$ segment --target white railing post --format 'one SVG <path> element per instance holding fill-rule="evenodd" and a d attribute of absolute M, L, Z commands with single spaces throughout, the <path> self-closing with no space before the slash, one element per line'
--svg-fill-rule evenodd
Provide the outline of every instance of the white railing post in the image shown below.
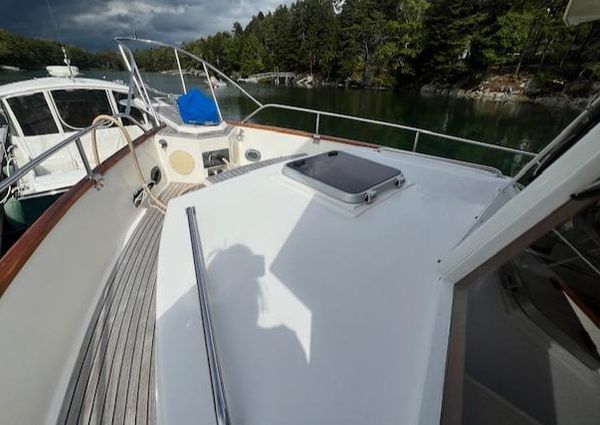
<path fill-rule="evenodd" d="M 175 48 L 174 51 L 178 68 L 182 86 L 183 90 L 184 93 L 187 94 L 187 90 L 185 82 L 179 57 L 177 48 L 176 50 Z"/>
<path fill-rule="evenodd" d="M 317 113 L 316 116 L 315 133 L 315 135 L 319 136 L 320 120 L 320 113 Z"/>
<path fill-rule="evenodd" d="M 220 121 L 222 123 L 223 119 L 218 101 L 216 97 L 212 83 L 210 79 L 210 78 L 206 64 L 203 60 L 202 62 L 206 78 L 214 101 L 216 106 Z"/>
<path fill-rule="evenodd" d="M 418 144 L 420 135 L 420 131 L 416 131 L 415 137 L 414 140 L 413 147 L 412 151 L 415 152 L 417 151 Z"/>

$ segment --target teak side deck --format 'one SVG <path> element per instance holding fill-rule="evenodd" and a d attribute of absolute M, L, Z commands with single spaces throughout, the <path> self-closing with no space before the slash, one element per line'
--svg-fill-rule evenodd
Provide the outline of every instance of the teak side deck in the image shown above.
<path fill-rule="evenodd" d="M 57 424 L 155 424 L 154 367 L 155 290 L 158 249 L 163 217 L 157 210 L 150 208 L 145 213 L 123 250 L 110 276 L 90 324 L 74 369 Z M 161 198 L 167 200 L 184 192 L 190 186 L 183 184 L 170 184 L 164 190 Z"/>

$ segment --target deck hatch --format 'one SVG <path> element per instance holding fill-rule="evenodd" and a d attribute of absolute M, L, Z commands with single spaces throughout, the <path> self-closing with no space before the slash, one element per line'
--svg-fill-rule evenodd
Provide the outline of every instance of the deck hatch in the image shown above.
<path fill-rule="evenodd" d="M 378 194 L 388 190 L 401 187 L 405 181 L 402 172 L 395 168 L 367 159 L 341 151 L 330 151 L 325 153 L 289 162 L 283 167 L 283 174 L 321 192 L 347 203 L 371 203 Z"/>

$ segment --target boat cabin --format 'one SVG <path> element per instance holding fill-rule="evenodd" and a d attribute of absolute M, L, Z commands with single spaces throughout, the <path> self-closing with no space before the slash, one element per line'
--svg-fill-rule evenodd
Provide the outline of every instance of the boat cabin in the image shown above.
<path fill-rule="evenodd" d="M 47 151 L 65 138 L 90 125 L 95 117 L 101 114 L 113 115 L 124 112 L 126 107 L 124 103 L 128 93 L 128 88 L 120 83 L 84 78 L 49 77 L 18 82 L 0 86 L 0 110 L 10 125 L 10 140 L 6 148 L 10 146 L 11 158 L 10 166 L 14 169 L 21 167 L 37 156 Z M 19 198 L 39 197 L 63 192 L 75 183 L 86 173 L 75 145 L 47 159 L 29 175 L 19 182 L 15 191 Z M 103 156 L 110 155 L 125 144 L 117 129 L 112 128 L 98 130 L 99 150 Z M 131 115 L 141 123 L 147 125 L 147 118 L 145 113 L 133 108 Z M 135 136 L 142 132 L 129 122 L 125 122 Z M 85 149 L 89 150 L 89 136 L 84 136 L 81 141 Z"/>

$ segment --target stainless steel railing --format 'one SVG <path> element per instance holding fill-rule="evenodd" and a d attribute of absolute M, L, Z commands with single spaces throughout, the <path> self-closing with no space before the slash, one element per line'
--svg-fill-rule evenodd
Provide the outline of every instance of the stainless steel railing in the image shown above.
<path fill-rule="evenodd" d="M 315 114 L 315 128 L 314 135 L 317 139 L 320 135 L 321 117 L 325 116 L 415 132 L 411 151 L 416 152 L 418 148 L 421 135 L 427 135 L 450 141 L 457 142 L 532 158 L 536 157 L 536 153 L 524 150 L 445 134 L 409 126 L 383 121 L 307 108 L 275 103 L 269 104 L 263 104 L 251 95 L 243 88 L 224 73 L 214 66 L 200 57 L 182 48 L 165 43 L 147 39 L 141 39 L 126 37 L 117 37 L 115 40 L 123 57 L 125 64 L 131 75 L 130 90 L 135 86 L 141 99 L 146 105 L 158 124 L 159 120 L 148 94 L 147 86 L 144 82 L 135 61 L 134 55 L 128 44 L 133 42 L 165 48 L 172 49 L 174 53 L 183 92 L 188 92 L 180 59 L 180 53 L 202 64 L 207 83 L 221 119 L 223 119 L 220 106 L 209 74 L 209 69 L 221 77 L 237 89 L 246 97 L 256 104 L 257 108 L 243 119 L 242 124 L 247 122 L 261 112 L 267 109 L 277 109 Z"/>
<path fill-rule="evenodd" d="M 143 39 L 128 37 L 116 37 L 115 40 L 118 46 L 126 67 L 130 74 L 130 93 L 134 85 L 140 97 L 158 124 L 159 120 L 154 108 L 152 101 L 148 95 L 147 86 L 144 82 L 134 57 L 134 55 L 128 43 L 136 43 L 165 48 L 173 50 L 174 56 L 177 64 L 178 72 L 183 92 L 187 94 L 187 88 L 179 54 L 189 57 L 202 65 L 207 84 L 210 90 L 212 98 L 216 105 L 220 120 L 223 121 L 223 118 L 220 106 L 214 90 L 214 86 L 210 77 L 209 69 L 224 79 L 259 107 L 263 105 L 232 79 L 220 70 L 200 57 L 184 49 L 170 44 L 147 39 Z"/>
<path fill-rule="evenodd" d="M 31 160 L 26 164 L 20 167 L 13 173 L 0 181 L 0 193 L 2 193 L 11 186 L 16 183 L 53 155 L 74 143 L 76 147 L 84 168 L 87 178 L 94 180 L 98 185 L 101 181 L 102 177 L 94 172 L 83 146 L 81 138 L 96 129 L 105 127 L 110 122 L 106 121 L 100 121 L 81 130 L 58 143 Z M 114 116 L 127 119 L 141 128 L 143 132 L 147 132 L 140 123 L 130 116 L 126 114 L 121 113 Z"/>
<path fill-rule="evenodd" d="M 414 153 L 418 149 L 419 137 L 423 134 L 438 137 L 444 139 L 482 147 L 495 150 L 524 155 L 530 157 L 535 157 L 536 153 L 494 144 L 482 142 L 436 132 L 414 127 L 393 123 L 354 116 L 300 107 L 291 106 L 282 104 L 263 104 L 241 121 L 245 123 L 262 111 L 270 108 L 288 110 L 306 113 L 310 113 L 315 115 L 315 137 L 320 135 L 320 121 L 321 116 L 325 116 L 343 119 L 370 124 L 371 124 L 415 132 L 412 150 Z"/>

